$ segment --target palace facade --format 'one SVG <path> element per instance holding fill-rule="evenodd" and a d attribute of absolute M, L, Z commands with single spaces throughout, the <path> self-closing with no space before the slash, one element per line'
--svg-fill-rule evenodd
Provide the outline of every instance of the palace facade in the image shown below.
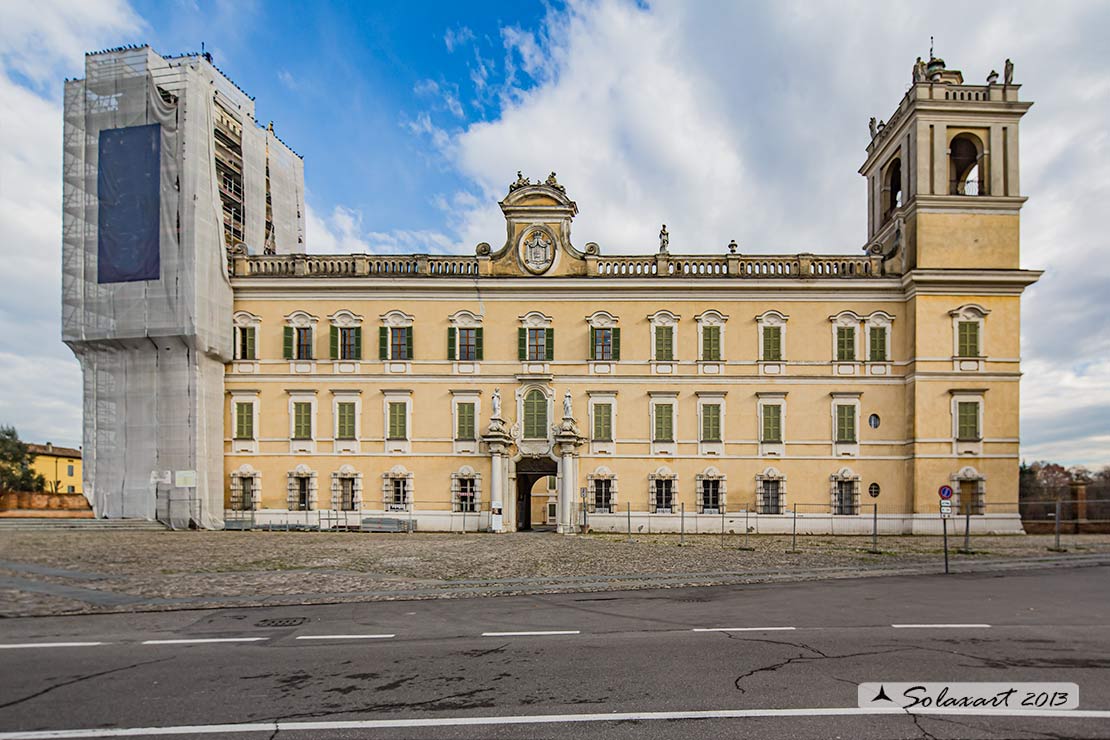
<path fill-rule="evenodd" d="M 929 61 L 885 124 L 876 124 L 861 172 L 868 182 L 868 236 L 863 255 L 744 255 L 731 243 L 717 254 L 672 255 L 664 226 L 658 251 L 640 256 L 605 256 L 597 243 L 574 246 L 570 226 L 579 209 L 553 174 L 539 183 L 520 176 L 500 204 L 507 223 L 504 243 L 478 245 L 475 255 L 236 255 L 233 260 L 235 358 L 227 365 L 224 463 L 228 509 L 252 509 L 257 520 L 313 509 L 412 518 L 420 530 L 515 530 L 551 523 L 561 532 L 579 531 L 586 508 L 591 529 L 636 530 L 677 531 L 684 511 L 687 531 L 719 531 L 721 513 L 748 510 L 761 531 L 789 531 L 793 508 L 839 531 L 869 528 L 873 502 L 888 531 L 915 531 L 937 516 L 938 486 L 951 485 L 979 529 L 1017 529 L 1021 293 L 1041 273 L 1020 269 L 1018 122 L 1028 107 L 1011 80 L 971 86 L 940 60 Z"/>

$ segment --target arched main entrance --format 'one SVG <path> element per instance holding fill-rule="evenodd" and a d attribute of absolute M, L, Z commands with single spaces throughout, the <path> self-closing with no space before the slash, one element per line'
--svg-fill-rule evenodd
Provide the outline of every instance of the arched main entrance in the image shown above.
<path fill-rule="evenodd" d="M 532 490 L 537 481 L 558 475 L 558 462 L 546 456 L 526 456 L 517 461 L 515 465 L 516 485 L 516 530 L 521 531 L 531 530 L 534 525 L 544 524 L 545 520 L 533 522 L 532 509 Z"/>

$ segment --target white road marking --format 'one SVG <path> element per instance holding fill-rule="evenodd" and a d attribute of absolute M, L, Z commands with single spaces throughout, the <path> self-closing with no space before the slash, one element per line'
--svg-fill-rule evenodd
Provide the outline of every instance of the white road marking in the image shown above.
<path fill-rule="evenodd" d="M 394 638 L 396 634 L 341 634 L 337 635 L 306 635 L 298 636 L 294 639 L 301 640 L 342 640 L 365 639 L 385 639 Z"/>
<path fill-rule="evenodd" d="M 110 644 L 103 642 L 41 642 L 39 643 L 28 643 L 0 644 L 0 649 L 44 648 L 73 647 L 96 646 Z"/>
<path fill-rule="evenodd" d="M 725 628 L 695 628 L 691 631 L 698 632 L 751 632 L 774 631 L 789 631 L 796 630 L 796 627 L 790 626 L 772 626 L 768 627 L 747 627 Z"/>
<path fill-rule="evenodd" d="M 575 635 L 580 634 L 580 630 L 553 630 L 551 631 L 523 631 L 501 632 L 483 632 L 481 636 L 488 637 L 530 636 L 561 635 Z"/>
<path fill-rule="evenodd" d="M 911 712 L 898 708 L 819 707 L 815 708 L 618 712 L 589 714 L 442 717 L 340 721 L 288 721 L 229 724 L 127 728 L 107 728 L 0 732 L 0 740 L 53 740 L 64 739 L 149 736 L 308 732 L 425 727 L 518 725 L 673 720 L 697 720 L 759 718 L 782 718 L 836 716 L 851 717 L 882 715 L 949 715 L 1061 718 L 1110 720 L 1110 710 L 984 709 L 928 709 Z"/>
<path fill-rule="evenodd" d="M 961 624 L 953 623 L 947 624 L 942 623 L 938 624 L 892 624 L 891 627 L 896 628 L 916 629 L 953 628 L 991 628 L 990 624 L 973 623 Z"/>
<path fill-rule="evenodd" d="M 147 645 L 193 644 L 210 643 L 258 642 L 270 639 L 265 637 L 237 637 L 235 638 L 209 638 L 175 639 L 145 640 L 140 644 Z"/>

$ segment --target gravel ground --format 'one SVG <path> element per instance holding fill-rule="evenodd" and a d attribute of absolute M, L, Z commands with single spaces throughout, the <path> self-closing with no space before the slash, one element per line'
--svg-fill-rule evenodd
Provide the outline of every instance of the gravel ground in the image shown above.
<path fill-rule="evenodd" d="M 521 533 L 504 535 L 315 533 L 309 532 L 114 532 L 48 530 L 4 532 L 0 538 L 0 616 L 292 603 L 481 595 L 562 590 L 596 590 L 855 576 L 888 572 L 893 569 L 941 567 L 941 537 L 880 537 L 880 554 L 869 553 L 870 537 L 799 537 L 799 552 L 788 552 L 790 537 L 752 536 L 745 551 L 740 536 L 687 536 L 683 547 L 675 535 L 638 536 L 631 544 L 624 535 L 557 536 L 549 533 Z M 974 536 L 971 556 L 954 552 L 963 540 L 949 540 L 954 567 L 975 567 L 975 563 L 1021 562 L 1050 555 L 1051 535 Z M 1067 536 L 1065 558 L 1110 554 L 1110 535 Z"/>

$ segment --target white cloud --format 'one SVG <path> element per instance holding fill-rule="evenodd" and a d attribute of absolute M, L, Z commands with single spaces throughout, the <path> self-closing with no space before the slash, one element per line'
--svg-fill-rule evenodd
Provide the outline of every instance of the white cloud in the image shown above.
<path fill-rule="evenodd" d="M 0 250 L 8 279 L 0 296 L 0 345 L 13 351 L 0 354 L 0 424 L 15 424 L 24 439 L 74 445 L 81 444 L 80 373 L 76 360 L 60 339 L 60 262 L 62 171 L 61 150 L 62 134 L 61 77 L 81 74 L 85 51 L 116 44 L 121 36 L 139 30 L 142 22 L 125 3 L 103 0 L 78 3 L 45 2 L 0 4 L 0 243 Z"/>
<path fill-rule="evenodd" d="M 449 29 L 445 32 L 444 39 L 445 44 L 448 51 L 453 53 L 456 49 L 469 42 L 474 40 L 474 32 L 468 27 L 462 26 L 456 29 Z"/>
<path fill-rule="evenodd" d="M 408 253 L 449 253 L 456 250 L 457 245 L 454 239 L 438 231 L 426 230 L 397 230 L 385 232 L 363 231 L 361 212 L 340 206 L 335 207 L 330 215 L 322 217 L 310 206 L 306 204 L 306 243 L 311 253 L 328 254 L 362 253 L 377 254 Z"/>

